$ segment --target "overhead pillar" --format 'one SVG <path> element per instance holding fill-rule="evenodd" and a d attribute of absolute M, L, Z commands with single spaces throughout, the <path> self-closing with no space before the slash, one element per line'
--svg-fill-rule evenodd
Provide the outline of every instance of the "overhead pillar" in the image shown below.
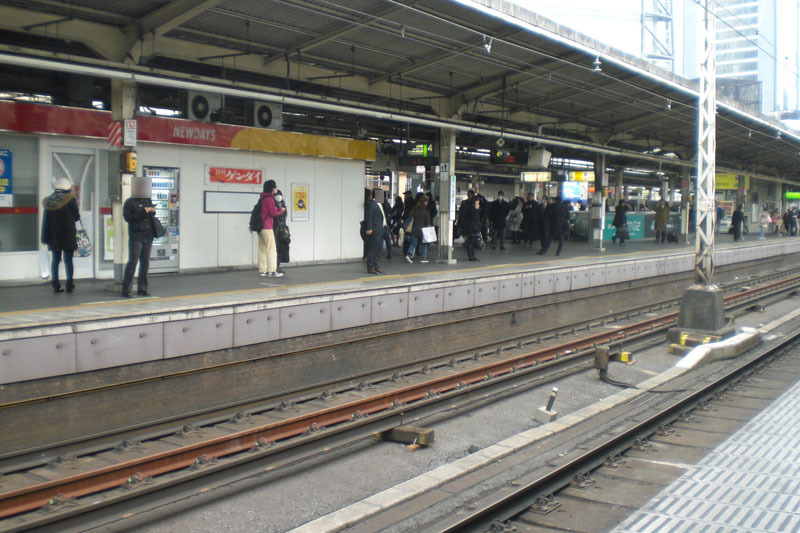
<path fill-rule="evenodd" d="M 690 168 L 686 167 L 682 167 L 681 184 L 681 201 L 680 205 L 681 219 L 681 240 L 688 244 L 689 242 L 689 226 L 690 222 L 689 217 L 689 202 L 691 178 Z"/>
<path fill-rule="evenodd" d="M 608 184 L 608 177 L 606 173 L 606 158 L 604 153 L 597 156 L 595 163 L 595 172 L 594 191 L 591 202 L 590 221 L 590 237 L 592 250 L 602 252 L 606 251 L 603 245 L 603 235 L 605 224 L 606 200 L 605 195 L 605 191 Z"/>
<path fill-rule="evenodd" d="M 110 289 L 115 290 L 121 287 L 124 268 L 127 258 L 128 238 L 125 222 L 122 215 L 122 204 L 130 197 L 132 181 L 135 173 L 123 170 L 126 153 L 135 151 L 135 146 L 131 147 L 119 147 L 116 156 L 111 159 L 117 167 L 116 169 L 109 168 L 109 178 L 113 181 L 109 185 L 109 192 L 112 202 L 112 218 L 114 237 L 114 284 Z M 112 121 L 124 123 L 124 121 L 134 119 L 137 105 L 137 89 L 135 83 L 114 79 L 111 84 L 111 103 Z"/>
<path fill-rule="evenodd" d="M 705 5 L 704 20 L 704 53 L 700 73 L 700 84 L 698 113 L 697 162 L 697 184 L 694 203 L 695 213 L 695 241 L 696 245 L 695 264 L 695 283 L 684 292 L 678 319 L 678 329 L 685 331 L 697 331 L 724 336 L 721 332 L 725 327 L 723 292 L 713 281 L 714 268 L 713 259 L 715 230 L 714 223 L 715 168 L 716 132 L 715 43 L 715 25 L 714 14 L 715 0 L 702 0 Z"/>
<path fill-rule="evenodd" d="M 455 203 L 456 190 L 455 181 L 455 154 L 456 132 L 452 129 L 440 129 L 440 172 L 438 177 L 439 205 L 439 242 L 437 263 L 453 264 L 457 263 L 453 256 L 453 226 L 455 219 L 456 208 Z"/>

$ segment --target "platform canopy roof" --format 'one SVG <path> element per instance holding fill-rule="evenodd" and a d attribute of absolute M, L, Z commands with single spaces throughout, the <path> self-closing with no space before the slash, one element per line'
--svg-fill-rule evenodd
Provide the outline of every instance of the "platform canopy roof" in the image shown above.
<path fill-rule="evenodd" d="M 255 95 L 281 100 L 290 109 L 315 108 L 321 112 L 287 116 L 286 125 L 298 131 L 323 131 L 343 135 L 396 135 L 448 125 L 459 130 L 459 143 L 491 147 L 501 135 L 511 143 L 541 143 L 563 157 L 593 158 L 604 152 L 610 165 L 643 165 L 673 172 L 690 165 L 695 153 L 697 102 L 697 85 L 565 28 L 505 0 L 0 0 L 0 62 L 15 68 L 35 67 L 64 70 L 63 65 L 79 65 L 86 74 L 131 73 L 139 83 L 172 88 L 211 88 L 230 95 Z M 718 104 L 717 164 L 721 169 L 800 181 L 800 137 L 783 125 L 723 97 Z"/>

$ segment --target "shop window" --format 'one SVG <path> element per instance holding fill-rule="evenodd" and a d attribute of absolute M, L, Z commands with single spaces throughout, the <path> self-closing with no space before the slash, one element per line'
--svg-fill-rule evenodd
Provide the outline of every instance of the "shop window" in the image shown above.
<path fill-rule="evenodd" d="M 38 250 L 41 209 L 38 202 L 38 140 L 31 136 L 0 134 L 0 159 L 3 169 L 0 186 L 0 249 L 0 253 L 11 252 L 34 251 Z"/>

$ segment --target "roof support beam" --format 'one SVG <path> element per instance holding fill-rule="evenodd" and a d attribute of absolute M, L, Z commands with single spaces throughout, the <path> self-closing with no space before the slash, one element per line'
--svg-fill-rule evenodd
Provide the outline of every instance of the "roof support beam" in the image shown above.
<path fill-rule="evenodd" d="M 122 60 L 131 55 L 136 44 L 143 41 L 146 35 L 151 35 L 153 39 L 161 36 L 207 10 L 220 2 L 222 0 L 172 0 L 171 2 L 149 13 L 138 20 L 128 25 L 123 31 L 126 37 L 125 46 L 126 52 L 125 56 L 117 59 Z"/>
<path fill-rule="evenodd" d="M 278 55 L 268 58 L 264 64 L 268 64 L 286 57 L 292 57 L 306 52 L 321 45 L 344 36 L 356 30 L 368 25 L 378 19 L 386 16 L 401 9 L 404 6 L 390 5 L 372 14 L 339 26 L 306 42 L 294 47 L 285 49 L 282 57 Z M 420 2 L 418 0 L 414 0 L 406 4 L 410 6 Z"/>

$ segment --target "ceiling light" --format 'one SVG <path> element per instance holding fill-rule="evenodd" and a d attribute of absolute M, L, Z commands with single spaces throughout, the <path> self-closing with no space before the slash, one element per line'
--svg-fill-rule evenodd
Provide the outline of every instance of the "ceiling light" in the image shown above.
<path fill-rule="evenodd" d="M 668 112 L 669 111 L 672 109 L 672 104 L 671 100 L 667 100 L 666 108 Z"/>
<path fill-rule="evenodd" d="M 601 65 L 602 64 L 598 55 L 593 62 L 593 67 L 592 71 L 597 73 L 602 72 Z"/>
<path fill-rule="evenodd" d="M 493 42 L 493 38 L 489 38 L 488 42 L 485 42 L 484 47 L 488 55 L 489 53 L 490 55 Z M 484 36 L 484 41 L 486 41 L 486 36 Z"/>

